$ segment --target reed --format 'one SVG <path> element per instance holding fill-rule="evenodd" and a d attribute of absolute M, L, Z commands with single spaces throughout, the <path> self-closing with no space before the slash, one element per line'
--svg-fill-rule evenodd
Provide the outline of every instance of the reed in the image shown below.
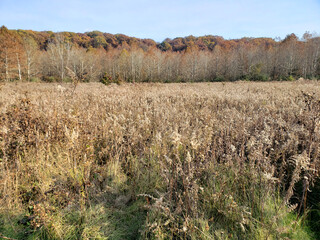
<path fill-rule="evenodd" d="M 320 199 L 314 198 L 318 191 L 310 192 L 318 180 L 320 140 L 320 95 L 319 83 L 315 81 L 257 83 L 259 82 L 164 84 L 137 84 L 105 85 L 98 83 L 58 84 L 32 83 L 4 83 L 0 91 L 0 238 L 27 239 L 316 239 L 315 224 L 308 217 L 309 210 L 315 211 Z"/>

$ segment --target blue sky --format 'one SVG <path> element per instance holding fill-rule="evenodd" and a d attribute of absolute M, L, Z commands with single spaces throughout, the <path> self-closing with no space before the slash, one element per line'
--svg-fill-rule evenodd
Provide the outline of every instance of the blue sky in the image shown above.
<path fill-rule="evenodd" d="M 40 31 L 46 30 L 59 31 L 85 32 L 95 30 L 116 34 L 120 33 L 141 38 L 151 38 L 159 42 L 168 37 L 171 38 L 188 36 L 219 35 L 227 39 L 246 37 L 279 37 L 284 38 L 287 34 L 296 33 L 300 38 L 305 31 L 320 33 L 320 0 L 271 0 L 267 1 L 249 0 L 170 0 L 160 0 L 156 1 L 138 0 L 134 1 L 124 0 L 118 0 L 112 1 L 104 0 L 0 0 L 0 25 L 4 25 L 11 29 L 30 29 Z"/>

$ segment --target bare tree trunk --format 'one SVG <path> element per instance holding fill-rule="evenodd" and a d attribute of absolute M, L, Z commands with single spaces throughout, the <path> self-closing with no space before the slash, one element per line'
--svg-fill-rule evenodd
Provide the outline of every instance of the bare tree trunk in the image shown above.
<path fill-rule="evenodd" d="M 30 80 L 31 71 L 30 67 L 31 69 L 31 60 L 29 56 L 27 56 L 27 79 Z"/>
<path fill-rule="evenodd" d="M 131 55 L 131 76 L 134 83 L 135 81 L 135 69 L 133 57 L 134 57 L 132 52 Z"/>
<path fill-rule="evenodd" d="M 7 52 L 6 50 L 5 57 L 5 69 L 6 81 L 9 81 L 9 77 L 8 62 L 8 57 Z"/>
<path fill-rule="evenodd" d="M 21 81 L 22 80 L 21 71 L 21 67 L 19 58 L 19 54 L 17 53 L 16 52 L 17 62 L 18 70 L 19 80 Z"/>

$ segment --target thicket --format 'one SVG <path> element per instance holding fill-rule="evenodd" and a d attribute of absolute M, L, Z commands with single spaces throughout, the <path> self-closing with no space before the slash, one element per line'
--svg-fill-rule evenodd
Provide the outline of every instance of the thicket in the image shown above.
<path fill-rule="evenodd" d="M 187 37 L 183 38 L 167 39 L 161 43 L 157 43 L 149 39 L 139 39 L 119 34 L 115 35 L 103 33 L 96 31 L 82 34 L 78 33 L 62 32 L 58 33 L 17 30 L 9 30 L 3 26 L 0 30 L 0 80 L 5 81 L 23 80 L 34 81 L 58 82 L 79 81 L 85 82 L 94 81 L 103 81 L 106 76 L 110 82 L 197 82 L 246 80 L 255 81 L 267 81 L 271 80 L 290 81 L 302 77 L 306 79 L 320 79 L 320 37 L 306 32 L 300 40 L 295 34 L 288 35 L 285 39 L 277 41 L 269 38 L 246 38 L 230 40 L 226 40 L 219 36 Z"/>
<path fill-rule="evenodd" d="M 319 239 L 319 171 L 320 117 L 319 82 L 251 83 L 231 83 L 161 84 L 127 84 L 106 86 L 99 83 L 78 84 L 75 89 L 71 84 L 62 85 L 41 83 L 3 84 L 0 94 L 0 236 L 15 239 Z"/>

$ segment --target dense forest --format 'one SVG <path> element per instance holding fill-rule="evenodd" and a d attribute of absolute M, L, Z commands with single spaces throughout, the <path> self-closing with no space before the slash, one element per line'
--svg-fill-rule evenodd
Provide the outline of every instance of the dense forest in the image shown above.
<path fill-rule="evenodd" d="M 250 80 L 264 81 L 273 80 L 293 80 L 300 77 L 309 78 L 320 78 L 320 37 L 306 32 L 300 40 L 295 34 L 288 35 L 284 40 L 276 40 L 269 38 L 247 38 L 227 40 L 220 36 L 208 36 L 198 37 L 190 36 L 182 38 L 166 39 L 160 43 L 150 39 L 142 39 L 131 37 L 121 34 L 112 34 L 95 31 L 83 33 L 63 32 L 55 33 L 50 31 L 40 32 L 29 30 L 9 30 L 4 25 L 0 29 L 0 81 L 26 80 L 33 81 L 70 81 L 75 79 L 79 81 L 92 81 L 117 82 L 121 81 L 136 82 L 186 82 Z"/>

